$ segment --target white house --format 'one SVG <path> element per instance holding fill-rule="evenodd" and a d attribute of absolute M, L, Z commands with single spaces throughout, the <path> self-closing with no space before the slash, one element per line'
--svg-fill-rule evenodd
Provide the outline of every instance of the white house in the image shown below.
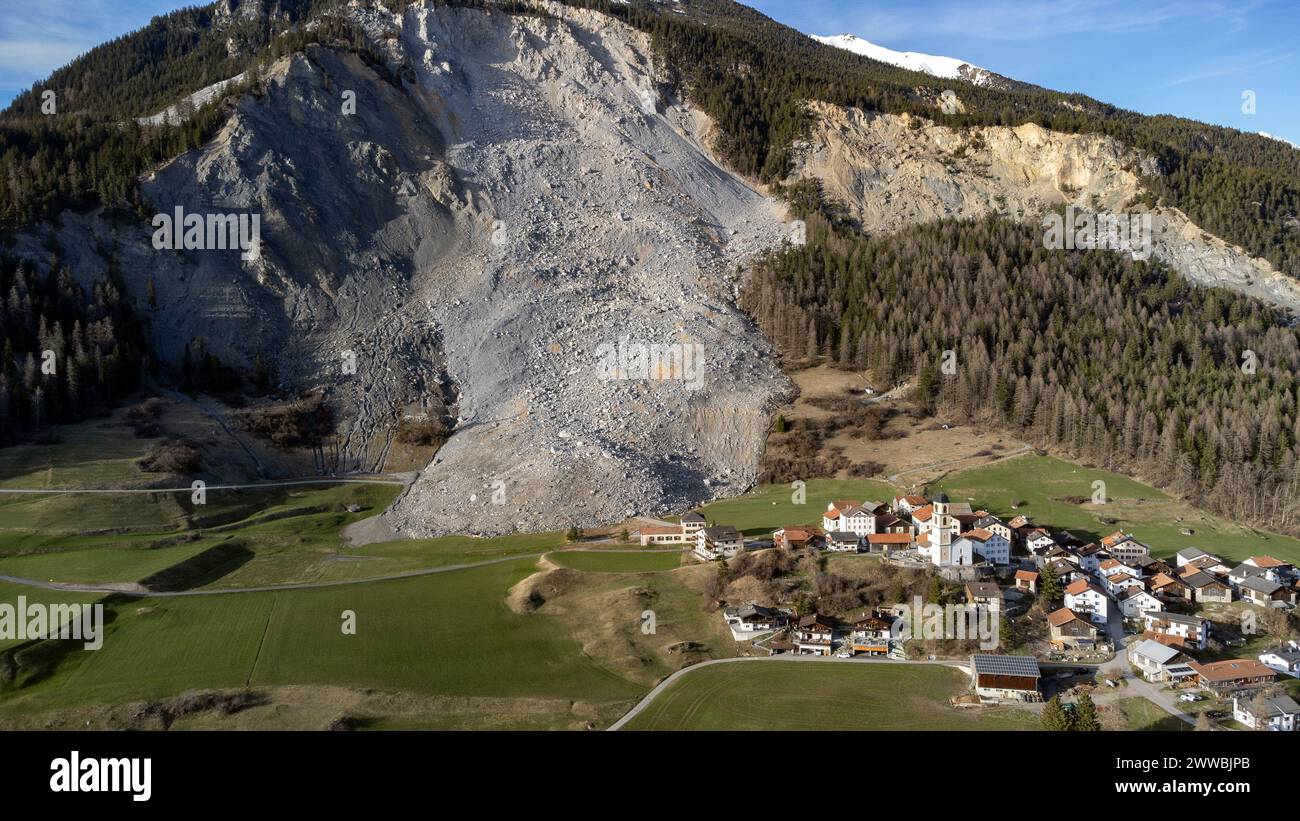
<path fill-rule="evenodd" d="M 1233 696 L 1233 714 L 1235 720 L 1254 730 L 1284 731 L 1293 732 L 1300 729 L 1300 706 L 1288 695 L 1271 696 L 1243 697 Z"/>
<path fill-rule="evenodd" d="M 826 542 L 826 549 L 831 552 L 858 553 L 862 545 L 862 537 L 854 532 L 844 531 L 835 531 L 827 535 Z"/>
<path fill-rule="evenodd" d="M 743 632 L 752 632 L 776 630 L 784 627 L 789 623 L 790 617 L 786 612 L 777 609 L 761 606 L 752 603 L 742 607 L 729 607 L 724 610 L 724 620 L 730 625 Z"/>
<path fill-rule="evenodd" d="M 1142 619 L 1146 613 L 1164 611 L 1164 606 L 1161 601 L 1140 586 L 1126 589 L 1116 597 L 1125 618 L 1132 619 Z"/>
<path fill-rule="evenodd" d="M 1038 554 L 1046 551 L 1056 544 L 1054 537 L 1045 528 L 1036 528 L 1025 534 L 1025 545 L 1027 550 L 1031 553 Z"/>
<path fill-rule="evenodd" d="M 876 524 L 877 516 L 869 506 L 873 503 L 867 503 L 861 506 L 855 506 L 841 512 L 839 519 L 840 525 L 838 530 L 852 533 L 862 537 L 876 533 Z"/>
<path fill-rule="evenodd" d="M 1103 538 L 1101 544 L 1113 557 L 1125 563 L 1138 564 L 1144 562 L 1150 558 L 1150 547 L 1136 540 L 1132 533 L 1117 532 Z"/>
<path fill-rule="evenodd" d="M 829 618 L 818 614 L 811 614 L 801 618 L 792 632 L 791 639 L 799 655 L 830 655 L 832 645 L 834 624 Z"/>
<path fill-rule="evenodd" d="M 977 528 L 962 534 L 959 541 L 969 542 L 968 547 L 961 547 L 962 550 L 969 549 L 972 554 L 978 554 L 991 563 L 1002 566 L 1010 564 L 1010 552 L 1011 548 L 1009 540 L 1001 535 L 982 528 Z"/>
<path fill-rule="evenodd" d="M 1189 547 L 1178 551 L 1175 555 L 1175 566 L 1180 568 L 1196 560 L 1208 557 L 1212 558 L 1218 561 L 1218 558 L 1213 556 L 1198 548 L 1194 547 Z"/>
<path fill-rule="evenodd" d="M 1280 673 L 1294 677 L 1300 677 L 1300 643 L 1293 640 L 1279 647 L 1268 650 L 1259 655 L 1259 660 L 1268 667 Z"/>
<path fill-rule="evenodd" d="M 1158 634 L 1181 638 L 1185 646 L 1203 650 L 1208 645 L 1209 621 L 1202 618 L 1167 612 L 1149 612 L 1144 615 L 1145 629 Z"/>
<path fill-rule="evenodd" d="M 1065 591 L 1064 601 L 1065 607 L 1076 612 L 1089 614 L 1089 618 L 1095 623 L 1102 624 L 1108 623 L 1109 615 L 1110 599 L 1104 591 L 1095 584 L 1083 579 L 1079 579 L 1068 586 Z"/>
<path fill-rule="evenodd" d="M 1195 673 L 1187 664 L 1187 659 L 1180 651 L 1150 639 L 1146 639 L 1131 646 L 1128 655 L 1129 661 L 1148 681 L 1161 682 L 1193 677 Z"/>
<path fill-rule="evenodd" d="M 1110 557 L 1099 544 L 1092 543 L 1083 546 L 1076 551 L 1076 556 L 1080 567 L 1087 572 L 1096 574 L 1099 570 L 1100 564 Z"/>
<path fill-rule="evenodd" d="M 731 558 L 743 550 L 743 537 L 737 529 L 728 525 L 702 528 L 698 532 L 694 552 L 697 557 L 704 561 L 715 560 L 719 558 Z"/>

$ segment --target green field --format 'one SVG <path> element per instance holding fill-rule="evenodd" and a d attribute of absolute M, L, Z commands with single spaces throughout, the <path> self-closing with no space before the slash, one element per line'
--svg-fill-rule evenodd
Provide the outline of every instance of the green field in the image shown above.
<path fill-rule="evenodd" d="M 793 498 L 794 491 L 787 485 L 769 485 L 760 487 L 742 497 L 714 502 L 698 510 L 711 521 L 734 526 L 751 536 L 766 534 L 786 525 L 820 525 L 822 514 L 830 501 L 849 500 L 860 502 L 870 499 L 887 503 L 897 494 L 890 485 L 883 482 L 868 480 L 813 479 L 806 483 L 804 504 L 795 504 Z"/>
<path fill-rule="evenodd" d="M 561 567 L 588 572 L 634 573 L 667 571 L 682 565 L 683 554 L 680 550 L 673 549 L 654 552 L 603 550 L 558 551 L 547 555 L 548 559 Z"/>
<path fill-rule="evenodd" d="M 1300 541 L 1231 523 L 1118 474 L 1081 467 L 1055 458 L 1026 455 L 948 476 L 931 491 L 945 490 L 954 501 L 969 501 L 1002 516 L 1027 515 L 1037 523 L 1051 528 L 1069 530 L 1088 542 L 1122 529 L 1132 533 L 1160 556 L 1170 555 L 1185 547 L 1194 546 L 1227 558 L 1240 559 L 1266 553 L 1282 559 L 1300 562 Z M 1092 505 L 1093 481 L 1105 481 L 1107 504 Z M 1082 504 L 1066 501 L 1080 497 L 1088 501 Z M 1194 529 L 1193 535 L 1182 535 L 1182 528 Z"/>
<path fill-rule="evenodd" d="M 1185 731 L 1192 730 L 1193 726 L 1166 712 L 1157 705 L 1144 698 L 1135 697 L 1121 700 L 1118 704 L 1126 719 L 1128 729 L 1136 731 Z"/>
<path fill-rule="evenodd" d="M 624 728 L 630 730 L 1033 730 L 1039 725 L 1035 714 L 1013 708 L 978 708 L 972 712 L 949 706 L 947 699 L 966 690 L 969 678 L 956 669 L 915 664 L 868 664 L 779 661 L 748 661 L 714 665 L 693 671 L 672 684 Z"/>
<path fill-rule="evenodd" d="M 75 650 L 47 664 L 19 656 L 20 666 L 31 662 L 39 679 L 0 697 L 0 716 L 167 696 L 189 689 L 295 684 L 388 688 L 420 693 L 483 697 L 557 698 L 591 702 L 622 702 L 637 698 L 645 689 L 591 662 L 557 619 L 543 615 L 518 615 L 504 605 L 505 591 L 535 569 L 533 560 L 521 560 L 479 568 L 402 580 L 311 590 L 135 600 L 118 597 L 110 600 L 110 623 L 102 650 Z M 342 634 L 342 613 L 356 613 L 356 635 Z"/>

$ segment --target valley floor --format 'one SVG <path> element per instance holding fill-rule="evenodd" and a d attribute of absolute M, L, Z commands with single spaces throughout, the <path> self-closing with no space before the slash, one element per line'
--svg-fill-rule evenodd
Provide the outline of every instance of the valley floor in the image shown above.
<path fill-rule="evenodd" d="M 340 530 L 383 510 L 400 485 L 340 484 L 210 491 L 206 505 L 193 505 L 185 492 L 88 495 L 0 493 L 0 602 L 102 602 L 107 623 L 103 649 L 91 651 L 68 642 L 0 641 L 0 726 L 134 728 L 284 727 L 601 729 L 613 725 L 667 677 L 697 663 L 749 653 L 705 606 L 715 568 L 674 547 L 642 548 L 627 544 L 617 527 L 586 534 L 575 544 L 559 532 L 483 539 L 464 536 L 350 547 Z M 694 669 L 647 703 L 626 728 L 1029 729 L 1038 725 L 1031 709 L 952 708 L 947 699 L 964 689 L 966 678 L 958 670 L 910 664 L 744 664 Z M 944 475 L 935 486 L 1006 515 L 1019 511 L 1086 537 L 1128 529 L 1165 555 L 1194 542 L 1236 559 L 1263 552 L 1300 561 L 1300 542 L 1217 520 L 1130 479 L 1027 453 Z M 0 490 L 184 484 L 171 477 L 140 477 L 135 461 L 149 443 L 116 437 L 92 460 L 77 461 L 65 448 L 0 450 Z M 811 479 L 800 505 L 783 484 L 703 507 L 705 516 L 759 538 L 784 525 L 816 523 L 829 499 L 889 497 L 904 489 L 878 480 Z M 1137 700 L 1122 710 L 1131 727 L 1158 725 Z M 1108 483 L 1108 504 L 1083 503 L 1097 478 Z M 340 629 L 349 613 L 355 618 L 355 634 Z M 654 613 L 654 630 L 644 630 L 644 613 Z"/>

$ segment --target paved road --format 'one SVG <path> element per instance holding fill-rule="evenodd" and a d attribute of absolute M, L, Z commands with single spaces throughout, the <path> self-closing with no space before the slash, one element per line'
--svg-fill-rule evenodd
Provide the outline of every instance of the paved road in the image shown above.
<path fill-rule="evenodd" d="M 945 666 L 956 668 L 969 674 L 969 665 L 954 660 L 925 660 L 907 661 L 878 657 L 872 657 L 848 659 L 820 656 L 777 655 L 773 656 L 741 657 L 708 660 L 676 671 L 662 681 L 645 696 L 626 714 L 606 730 L 617 731 L 642 712 L 657 697 L 673 683 L 682 677 L 702 668 L 720 664 L 750 662 L 821 663 L 858 664 L 911 664 Z"/>
<path fill-rule="evenodd" d="M 161 598 L 318 589 L 405 579 L 483 567 L 524 559 L 537 559 L 550 554 L 566 552 L 601 552 L 588 547 L 571 547 L 554 549 L 533 553 L 513 555 L 480 561 L 435 567 L 367 578 L 227 588 L 212 588 L 178 591 L 153 591 L 140 587 L 136 582 L 112 582 L 88 584 L 63 583 L 30 579 L 0 574 L 0 581 L 53 591 L 85 593 L 113 593 L 142 598 Z M 622 553 L 664 553 L 664 549 L 631 548 L 604 551 Z"/>
<path fill-rule="evenodd" d="M 1118 605 L 1112 601 L 1109 609 L 1108 631 L 1115 650 L 1115 658 L 1099 666 L 1098 677 L 1127 681 L 1127 686 L 1117 692 L 1106 692 L 1107 700 L 1135 696 L 1144 697 L 1158 706 L 1166 712 L 1189 724 L 1195 724 L 1195 719 L 1182 711 L 1179 707 L 1179 703 L 1171 693 L 1148 682 L 1139 676 L 1134 674 L 1127 660 L 1124 647 L 1127 637 L 1124 632 L 1123 617 Z"/>

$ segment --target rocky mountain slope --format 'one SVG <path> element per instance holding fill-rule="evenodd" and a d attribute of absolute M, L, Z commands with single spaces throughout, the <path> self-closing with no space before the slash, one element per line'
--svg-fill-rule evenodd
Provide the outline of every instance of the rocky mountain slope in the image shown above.
<path fill-rule="evenodd" d="M 243 97 L 216 140 L 161 167 L 142 183 L 146 200 L 161 213 L 261 213 L 262 245 L 257 260 L 241 260 L 238 251 L 155 251 L 148 226 L 116 225 L 99 215 L 69 215 L 55 234 L 81 277 L 101 275 L 110 249 L 135 296 L 156 288 L 153 334 L 157 352 L 174 363 L 187 340 L 199 335 L 224 362 L 247 366 L 260 354 L 296 383 L 324 385 L 341 420 L 342 471 L 381 469 L 398 414 L 454 410 L 457 433 L 385 518 L 393 533 L 412 537 L 459 531 L 490 534 L 620 521 L 628 512 L 669 511 L 751 485 L 772 410 L 790 388 L 769 358 L 768 344 L 734 305 L 738 261 L 785 238 L 784 208 L 720 166 L 708 152 L 708 119 L 659 92 L 648 37 L 602 15 L 548 3 L 548 16 L 522 16 L 416 3 L 398 14 L 357 4 L 346 9 L 384 59 L 391 82 L 356 56 L 319 47 L 278 61 L 266 77 L 265 92 Z M 694 358 L 686 372 L 608 375 L 608 352 L 674 345 Z M 18 251 L 41 260 L 45 238 L 36 233 L 20 241 Z M 346 352 L 356 353 L 356 375 L 341 372 Z"/>
<path fill-rule="evenodd" d="M 815 125 L 807 139 L 796 144 L 796 167 L 792 179 L 820 179 L 829 198 L 845 206 L 866 231 L 886 232 L 947 217 L 980 217 L 990 213 L 1037 221 L 1049 210 L 1072 204 L 1082 211 L 1101 213 L 1152 213 L 1152 253 L 1196 284 L 1229 288 L 1300 311 L 1300 283 L 1258 258 L 1202 230 L 1175 208 L 1146 209 L 1136 203 L 1142 191 L 1141 177 L 1162 172 L 1154 159 L 1113 139 L 1099 135 L 1053 132 L 1032 124 L 1015 127 L 978 127 L 962 130 L 945 127 L 919 117 L 871 113 L 814 102 Z"/>

